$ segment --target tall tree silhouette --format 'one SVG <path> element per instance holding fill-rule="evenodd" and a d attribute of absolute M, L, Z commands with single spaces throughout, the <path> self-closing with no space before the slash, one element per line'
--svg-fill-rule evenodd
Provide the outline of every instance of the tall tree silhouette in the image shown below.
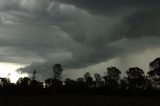
<path fill-rule="evenodd" d="M 113 90 L 117 89 L 119 85 L 118 82 L 120 78 L 120 74 L 121 74 L 120 70 L 115 67 L 108 67 L 107 69 L 107 73 L 105 73 L 104 80 L 105 80 L 105 84 L 107 87 L 108 88 L 111 90 Z"/>
<path fill-rule="evenodd" d="M 61 65 L 62 64 L 54 64 L 53 69 L 53 82 L 52 80 L 53 86 L 53 94 L 56 94 L 56 91 L 61 88 L 63 83 L 62 82 L 60 79 L 61 79 L 61 75 L 63 71 L 63 69 Z"/>
<path fill-rule="evenodd" d="M 61 77 L 61 73 L 63 72 L 63 68 L 62 68 L 61 64 L 54 64 L 53 69 L 53 79 L 60 79 Z"/>
<path fill-rule="evenodd" d="M 84 74 L 85 84 L 86 82 L 87 87 L 92 87 L 93 85 L 93 78 L 91 76 L 89 72 L 88 72 Z"/>
<path fill-rule="evenodd" d="M 151 62 L 150 63 L 149 65 L 150 71 L 147 73 L 152 84 L 152 87 L 156 88 L 160 88 L 160 58 L 157 58 Z"/>
<path fill-rule="evenodd" d="M 128 76 L 127 75 L 127 80 L 129 84 L 130 89 L 134 90 L 137 89 L 143 89 L 143 86 L 145 79 L 144 71 L 141 69 L 137 67 L 132 67 L 134 68 L 128 68 L 130 69 L 126 72 Z"/>
<path fill-rule="evenodd" d="M 100 74 L 96 73 L 94 74 L 96 85 L 96 87 L 102 87 L 103 85 L 102 76 Z"/>

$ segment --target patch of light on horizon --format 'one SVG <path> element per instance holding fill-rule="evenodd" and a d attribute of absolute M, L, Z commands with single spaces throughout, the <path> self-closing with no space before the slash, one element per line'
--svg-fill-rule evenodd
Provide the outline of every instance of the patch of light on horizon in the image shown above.
<path fill-rule="evenodd" d="M 16 83 L 17 80 L 21 77 L 26 77 L 29 75 L 25 73 L 24 74 L 20 74 L 17 72 L 16 71 L 17 69 L 22 67 L 25 65 L 10 63 L 4 63 L 0 62 L 0 77 L 5 78 L 9 78 L 12 83 Z"/>

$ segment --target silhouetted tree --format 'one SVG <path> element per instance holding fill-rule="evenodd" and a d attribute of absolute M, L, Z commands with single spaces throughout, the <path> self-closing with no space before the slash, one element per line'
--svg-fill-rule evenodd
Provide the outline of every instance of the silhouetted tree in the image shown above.
<path fill-rule="evenodd" d="M 37 71 L 34 70 L 32 74 L 32 77 L 30 81 L 29 85 L 32 90 L 42 89 L 43 87 L 43 82 L 37 81 L 36 78 Z"/>
<path fill-rule="evenodd" d="M 103 85 L 102 76 L 100 74 L 96 73 L 94 74 L 96 85 L 96 87 L 102 87 Z"/>
<path fill-rule="evenodd" d="M 54 76 L 53 78 L 56 79 L 60 79 L 61 78 L 61 74 L 63 71 L 63 69 L 61 65 L 59 64 L 54 64 L 53 68 Z"/>
<path fill-rule="evenodd" d="M 152 81 L 154 80 L 150 80 L 153 79 L 149 76 L 146 76 L 145 79 L 145 86 L 147 90 L 153 90 L 154 88 L 154 86 L 152 86 L 156 84 Z"/>
<path fill-rule="evenodd" d="M 60 91 L 58 90 L 61 89 L 63 85 L 63 82 L 58 79 L 54 79 L 50 78 L 48 79 L 46 79 L 45 82 L 45 88 L 48 88 L 49 92 L 53 93 L 54 94 L 55 94 Z"/>
<path fill-rule="evenodd" d="M 56 90 L 62 86 L 62 81 L 60 81 L 62 72 L 63 72 L 63 68 L 62 68 L 61 64 L 54 64 L 53 69 L 54 74 L 53 77 L 53 87 L 54 85 L 53 90 L 54 94 L 56 94 Z"/>
<path fill-rule="evenodd" d="M 118 89 L 119 85 L 118 80 L 119 82 L 121 72 L 120 71 L 120 70 L 115 67 L 108 67 L 107 70 L 107 72 L 104 77 L 105 82 L 105 86 L 107 86 L 107 88 L 111 89 L 109 90 L 114 90 Z"/>
<path fill-rule="evenodd" d="M 79 78 L 76 80 L 76 84 L 77 88 L 81 89 L 86 87 L 86 86 L 84 78 Z"/>
<path fill-rule="evenodd" d="M 43 88 L 43 82 L 42 82 L 35 80 L 31 80 L 29 86 L 33 89 L 39 89 Z"/>
<path fill-rule="evenodd" d="M 120 89 L 125 91 L 126 89 L 127 91 L 128 87 L 127 89 L 128 85 L 126 78 L 122 79 L 120 81 Z"/>
<path fill-rule="evenodd" d="M 20 87 L 24 88 L 28 88 L 30 83 L 31 79 L 27 77 L 23 77 L 25 78 L 19 78 L 17 82 L 17 85 Z"/>
<path fill-rule="evenodd" d="M 160 58 L 156 58 L 154 61 L 150 62 L 149 67 L 150 67 L 150 71 L 147 73 L 152 84 L 152 88 L 153 87 L 157 89 L 160 88 Z"/>
<path fill-rule="evenodd" d="M 156 58 L 154 61 L 150 62 L 149 66 L 151 71 L 154 71 L 153 74 L 160 75 L 160 58 Z"/>
<path fill-rule="evenodd" d="M 27 77 L 23 77 L 25 78 L 19 78 L 16 84 L 18 88 L 18 92 L 21 92 L 23 94 L 29 94 L 30 91 L 29 88 L 30 90 L 29 86 L 31 79 Z"/>
<path fill-rule="evenodd" d="M 93 85 L 93 79 L 90 74 L 89 72 L 85 73 L 84 76 L 85 82 L 88 87 L 92 87 Z"/>
<path fill-rule="evenodd" d="M 58 89 L 62 87 L 63 86 L 63 82 L 61 80 L 57 79 L 53 79 L 53 86 Z"/>
<path fill-rule="evenodd" d="M 126 72 L 127 74 L 127 80 L 129 84 L 129 88 L 133 90 L 138 89 L 144 89 L 143 86 L 145 79 L 144 71 L 141 69 L 137 67 L 133 67 L 135 68 L 128 68 L 130 69 Z"/>
<path fill-rule="evenodd" d="M 0 86 L 3 87 L 9 87 L 11 83 L 10 84 L 10 80 L 7 78 L 0 78 Z"/>
<path fill-rule="evenodd" d="M 53 87 L 53 78 L 49 78 L 45 80 L 45 88 L 49 88 Z"/>
<path fill-rule="evenodd" d="M 65 87 L 68 88 L 75 88 L 76 86 L 76 82 L 73 80 L 69 78 L 67 78 L 66 80 L 65 78 L 64 84 L 65 82 Z"/>

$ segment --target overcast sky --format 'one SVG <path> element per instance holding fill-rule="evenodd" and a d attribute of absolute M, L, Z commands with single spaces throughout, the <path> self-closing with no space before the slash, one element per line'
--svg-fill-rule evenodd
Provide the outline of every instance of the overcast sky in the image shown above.
<path fill-rule="evenodd" d="M 92 73 L 96 72 L 103 73 L 107 66 L 116 66 L 124 72 L 130 67 L 138 66 L 146 71 L 148 70 L 148 64 L 155 58 L 160 56 L 160 7 L 160 0 L 0 0 L 0 62 L 20 64 L 26 65 L 23 69 L 24 72 L 30 73 L 34 70 L 37 70 L 40 79 L 51 77 L 52 65 L 58 63 L 62 64 L 64 71 L 63 76 L 74 78 L 82 76 L 84 72 L 88 71 Z"/>

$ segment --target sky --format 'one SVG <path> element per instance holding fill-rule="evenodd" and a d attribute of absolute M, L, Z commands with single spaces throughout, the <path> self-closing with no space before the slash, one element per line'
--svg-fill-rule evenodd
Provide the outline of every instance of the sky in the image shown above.
<path fill-rule="evenodd" d="M 160 29 L 160 1 L 158 0 L 0 0 L 0 61 L 1 65 L 0 74 L 4 72 L 9 73 L 12 68 L 4 69 L 9 64 L 14 66 L 12 73 L 16 73 L 16 69 L 26 74 L 31 74 L 36 69 L 38 79 L 43 80 L 52 76 L 52 66 L 57 63 L 61 64 L 64 70 L 62 75 L 64 79 L 67 77 L 74 78 L 81 77 L 85 72 L 89 72 L 92 74 L 96 72 L 102 74 L 106 71 L 106 67 L 112 66 L 116 66 L 124 73 L 128 68 L 137 66 L 141 68 L 146 72 L 148 71 L 148 64 L 156 58 L 160 56 Z"/>

